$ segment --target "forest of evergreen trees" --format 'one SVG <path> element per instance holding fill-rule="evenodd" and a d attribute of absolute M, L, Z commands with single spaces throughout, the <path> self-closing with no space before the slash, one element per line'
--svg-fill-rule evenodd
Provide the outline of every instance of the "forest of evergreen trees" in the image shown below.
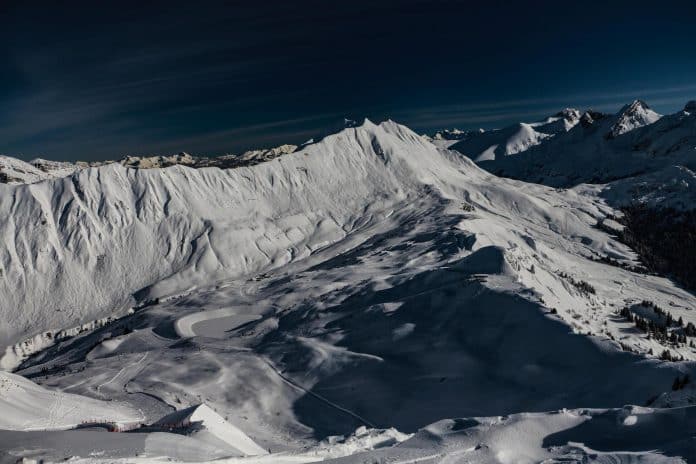
<path fill-rule="evenodd" d="M 681 211 L 669 208 L 652 209 L 643 205 L 635 205 L 621 209 L 625 216 L 620 220 L 626 227 L 619 238 L 633 248 L 640 256 L 645 265 L 654 272 L 671 277 L 688 289 L 692 291 L 696 290 L 696 211 Z"/>
<path fill-rule="evenodd" d="M 665 346 L 682 347 L 688 346 L 692 348 L 696 348 L 696 344 L 689 338 L 696 337 L 696 326 L 690 322 L 685 325 L 682 318 L 675 319 L 671 313 L 663 309 L 652 302 L 648 301 L 644 301 L 639 305 L 635 305 L 651 312 L 652 316 L 646 315 L 642 317 L 636 313 L 636 307 L 631 308 L 625 307 L 619 311 L 619 314 L 627 320 L 634 323 L 637 328 L 647 334 L 649 338 L 652 338 Z M 664 350 L 660 355 L 660 359 L 671 361 L 684 360 L 678 356 L 674 355 L 668 350 Z"/>

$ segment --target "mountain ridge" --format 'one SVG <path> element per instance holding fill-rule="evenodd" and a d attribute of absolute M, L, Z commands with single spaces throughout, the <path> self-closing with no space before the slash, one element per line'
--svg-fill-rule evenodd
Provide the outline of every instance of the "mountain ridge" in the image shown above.
<path fill-rule="evenodd" d="M 142 411 L 138 434 L 109 434 L 110 458 L 133 459 L 133 450 L 189 461 L 191 455 L 215 458 L 271 452 L 253 459 L 305 461 L 342 456 L 349 462 L 375 456 L 423 459 L 471 454 L 482 458 L 530 456 L 543 459 L 590 455 L 594 451 L 566 444 L 577 438 L 597 446 L 596 437 L 607 430 L 627 438 L 655 432 L 650 420 L 666 417 L 677 441 L 659 435 L 665 450 L 679 449 L 683 421 L 672 409 L 622 406 L 685 401 L 693 395 L 687 376 L 695 376 L 696 296 L 667 278 L 644 272 L 636 252 L 620 240 L 620 202 L 640 199 L 657 204 L 687 201 L 691 171 L 681 169 L 650 178 L 640 192 L 625 183 L 555 188 L 494 176 L 457 151 L 445 148 L 390 120 L 377 124 L 367 121 L 258 164 L 227 169 L 178 165 L 140 169 L 115 163 L 25 185 L 0 185 L 0 253 L 4 354 L 1 365 L 39 384 Z M 588 115 L 594 121 L 585 129 L 580 121 L 565 135 L 602 134 L 614 118 Z M 12 439 L 14 453 L 24 455 L 54 431 Z M 73 448 L 90 431 L 70 430 L 46 454 Z M 514 442 L 499 437 L 520 433 L 536 441 L 505 455 Z M 679 174 L 679 180 L 663 189 L 652 188 Z M 640 450 L 640 456 L 653 456 L 654 448 Z M 605 417 L 620 421 L 607 429 Z"/>
<path fill-rule="evenodd" d="M 482 167 L 498 175 L 544 184 L 555 187 L 568 187 L 584 183 L 605 183 L 616 179 L 629 177 L 679 164 L 693 168 L 694 158 L 692 152 L 696 136 L 695 116 L 684 111 L 661 117 L 649 123 L 626 123 L 627 114 L 621 113 L 598 118 L 586 112 L 581 118 L 581 123 L 565 133 L 557 135 L 512 157 L 480 162 Z M 629 131 L 626 124 L 633 125 Z"/>

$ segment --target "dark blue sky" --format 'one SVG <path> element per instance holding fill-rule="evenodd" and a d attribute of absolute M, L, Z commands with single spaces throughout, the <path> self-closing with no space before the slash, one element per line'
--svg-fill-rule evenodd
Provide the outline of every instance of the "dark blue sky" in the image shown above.
<path fill-rule="evenodd" d="M 497 127 L 520 120 L 531 120 L 570 106 L 614 110 L 634 98 L 643 98 L 659 112 L 673 112 L 696 95 L 696 2 L 656 1 L 554 1 L 484 2 L 403 0 L 399 1 L 275 1 L 180 2 L 35 2 L 4 0 L 0 4 L 0 153 L 27 159 L 40 156 L 52 159 L 101 159 L 133 154 L 187 151 L 199 154 L 217 154 L 286 143 L 297 143 L 337 126 L 346 117 L 380 120 L 389 117 L 423 132 L 445 127 Z"/>

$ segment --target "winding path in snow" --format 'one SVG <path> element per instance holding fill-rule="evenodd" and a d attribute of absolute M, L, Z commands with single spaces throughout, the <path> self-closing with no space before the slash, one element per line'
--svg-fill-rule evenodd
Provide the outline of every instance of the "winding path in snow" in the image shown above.
<path fill-rule="evenodd" d="M 125 384 L 131 379 L 136 376 L 143 367 L 143 364 L 148 356 L 150 352 L 146 352 L 136 363 L 132 364 L 128 364 L 122 368 L 109 380 L 100 384 L 96 388 L 97 392 L 100 393 L 102 388 L 114 382 L 118 379 L 121 379 L 120 386 L 122 389 L 125 388 Z"/>

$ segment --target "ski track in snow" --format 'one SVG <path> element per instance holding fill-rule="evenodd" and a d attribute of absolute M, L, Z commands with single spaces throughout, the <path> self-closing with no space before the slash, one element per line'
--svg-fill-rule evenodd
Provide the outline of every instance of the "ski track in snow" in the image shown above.
<path fill-rule="evenodd" d="M 138 372 L 142 369 L 142 366 L 149 354 L 147 351 L 136 363 L 127 365 L 122 368 L 109 380 L 100 384 L 96 387 L 96 391 L 100 394 L 102 388 L 116 381 L 117 379 L 121 381 L 120 384 L 115 388 L 118 390 L 124 389 L 127 382 L 131 379 L 136 376 Z"/>
<path fill-rule="evenodd" d="M 318 394 L 300 385 L 284 375 L 268 360 L 264 360 L 271 369 L 285 382 L 297 389 L 325 403 L 331 407 L 348 415 L 356 419 L 365 425 L 372 428 L 376 428 L 376 426 L 366 419 L 351 411 L 345 408 L 340 406 Z"/>

